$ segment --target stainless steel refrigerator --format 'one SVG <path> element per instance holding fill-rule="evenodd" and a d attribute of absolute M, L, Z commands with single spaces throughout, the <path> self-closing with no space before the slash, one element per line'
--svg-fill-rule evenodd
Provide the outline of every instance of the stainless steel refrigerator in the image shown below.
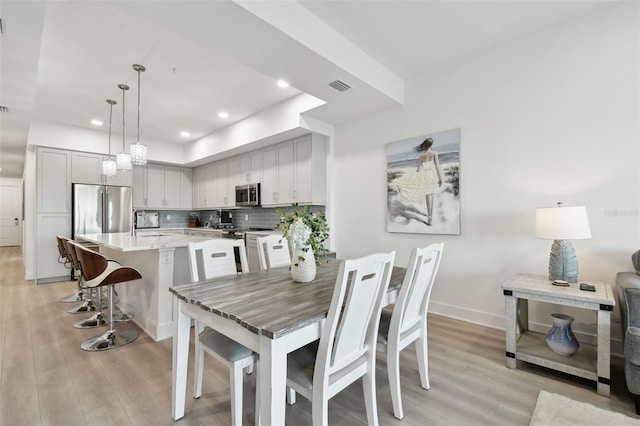
<path fill-rule="evenodd" d="M 73 202 L 72 218 L 73 226 L 73 239 L 78 234 L 130 232 L 132 225 L 132 187 L 100 185 L 73 184 L 72 190 Z"/>

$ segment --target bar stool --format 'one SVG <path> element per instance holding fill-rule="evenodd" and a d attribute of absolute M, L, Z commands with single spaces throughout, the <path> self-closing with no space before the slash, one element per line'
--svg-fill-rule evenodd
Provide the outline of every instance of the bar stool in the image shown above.
<path fill-rule="evenodd" d="M 89 298 L 86 303 L 95 306 L 96 313 L 90 317 L 82 319 L 73 324 L 74 327 L 80 329 L 93 328 L 106 325 L 107 321 L 102 312 L 103 307 L 102 298 L 102 291 L 98 290 L 96 293 L 96 299 L 95 304 L 93 298 Z M 85 289 L 83 283 L 97 277 L 98 276 L 87 276 L 87 274 L 83 272 L 82 266 L 78 260 L 76 247 L 78 246 L 83 247 L 71 240 L 67 240 L 65 243 L 75 269 L 80 271 L 80 276 L 81 288 Z M 94 293 L 93 289 L 87 289 L 92 293 Z"/>
<path fill-rule="evenodd" d="M 87 288 L 84 284 L 86 281 L 82 273 L 82 267 L 78 260 L 76 247 L 83 247 L 68 238 L 63 240 L 67 249 L 68 254 L 71 259 L 74 269 L 80 272 L 78 283 L 79 288 L 83 291 L 83 297 L 84 303 L 76 306 L 68 310 L 67 312 L 73 314 L 79 314 L 100 311 L 99 306 L 96 306 L 93 295 L 93 290 Z"/>
<path fill-rule="evenodd" d="M 108 328 L 107 332 L 102 335 L 91 338 L 81 344 L 82 349 L 88 351 L 100 351 L 112 349 L 125 345 L 135 340 L 139 334 L 136 330 L 131 329 L 119 331 L 115 329 L 114 310 L 114 288 L 115 284 L 122 283 L 143 278 L 141 274 L 134 268 L 122 265 L 116 261 L 110 260 L 98 253 L 76 245 L 76 252 L 79 261 L 82 267 L 83 274 L 96 277 L 84 283 L 86 287 L 99 290 L 103 287 L 108 287 L 108 295 L 109 315 Z"/>
<path fill-rule="evenodd" d="M 71 257 L 67 251 L 66 242 L 68 239 L 59 235 L 56 235 L 58 251 L 59 251 L 58 262 L 64 265 L 67 269 L 73 270 L 74 268 Z M 59 302 L 67 303 L 80 302 L 85 300 L 84 290 L 81 286 L 81 277 L 78 277 L 78 291 L 71 295 L 62 298 Z"/>

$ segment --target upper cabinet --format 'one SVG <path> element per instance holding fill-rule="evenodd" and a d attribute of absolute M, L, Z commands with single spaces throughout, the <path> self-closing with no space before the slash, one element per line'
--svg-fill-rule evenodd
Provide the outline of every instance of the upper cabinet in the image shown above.
<path fill-rule="evenodd" d="M 102 175 L 102 161 L 107 159 L 108 156 L 100 154 L 80 152 L 72 151 L 72 183 L 95 184 L 102 184 L 120 186 L 132 186 L 132 171 L 118 171 L 116 175 L 107 177 Z M 135 172 L 136 166 L 133 167 Z M 111 157 L 115 159 L 116 156 Z"/>
<path fill-rule="evenodd" d="M 255 151 L 238 157 L 238 172 L 237 185 L 256 183 L 260 183 L 262 179 L 262 155 L 261 151 Z"/>
<path fill-rule="evenodd" d="M 326 157 L 327 153 L 326 138 L 318 135 L 307 135 L 302 137 L 270 147 L 262 151 L 262 170 L 261 201 L 263 206 L 287 205 L 292 203 L 309 204 L 326 204 Z"/>
<path fill-rule="evenodd" d="M 134 208 L 143 209 L 151 208 L 156 209 L 175 209 L 192 208 L 191 170 L 187 168 L 183 168 L 175 166 L 148 163 L 145 167 L 134 168 L 133 181 Z M 185 194 L 183 197 L 183 190 Z"/>
<path fill-rule="evenodd" d="M 320 135 L 310 134 L 274 145 L 264 149 L 196 167 L 189 178 L 191 182 L 192 205 L 194 209 L 229 209 L 235 207 L 235 186 L 253 183 L 261 183 L 261 204 L 266 207 L 288 205 L 292 203 L 326 205 L 327 195 L 327 138 Z M 156 195 L 157 200 L 165 200 L 167 196 L 167 172 L 165 168 L 163 178 L 165 182 Z M 156 201 L 156 208 L 172 208 L 168 200 L 163 203 Z M 160 169 L 154 179 L 160 180 Z M 179 191 L 185 196 L 185 186 Z M 182 200 L 180 205 L 184 208 L 186 201 Z M 134 199 L 136 186 L 134 173 Z M 148 203 L 145 207 L 155 207 Z"/>
<path fill-rule="evenodd" d="M 37 157 L 37 208 L 38 212 L 54 213 L 71 213 L 71 196 L 72 184 L 71 174 L 72 156 L 70 151 L 48 148 L 38 148 Z"/>

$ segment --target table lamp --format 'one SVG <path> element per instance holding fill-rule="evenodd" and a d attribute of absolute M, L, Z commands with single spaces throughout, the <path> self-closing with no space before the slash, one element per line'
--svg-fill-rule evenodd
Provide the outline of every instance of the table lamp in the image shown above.
<path fill-rule="evenodd" d="M 569 239 L 585 239 L 592 238 L 585 206 L 563 207 L 559 201 L 557 207 L 536 209 L 536 238 L 554 240 L 551 248 L 549 264 L 549 281 L 561 280 L 573 283 L 577 282 L 578 272 L 578 264 L 574 248 Z"/>

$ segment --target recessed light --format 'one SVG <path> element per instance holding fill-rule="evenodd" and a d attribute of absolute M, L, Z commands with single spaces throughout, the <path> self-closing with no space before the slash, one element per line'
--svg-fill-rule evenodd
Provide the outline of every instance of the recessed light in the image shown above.
<path fill-rule="evenodd" d="M 185 137 L 189 137 L 190 135 L 191 134 L 187 131 L 182 131 L 180 134 L 180 136 Z"/>
<path fill-rule="evenodd" d="M 221 112 L 219 112 L 218 115 L 219 118 L 225 119 L 229 117 L 229 114 L 223 111 Z"/>
<path fill-rule="evenodd" d="M 92 121 L 91 119 L 91 124 L 97 126 L 102 126 L 103 124 L 103 122 L 102 121 L 97 119 L 93 119 Z"/>
<path fill-rule="evenodd" d="M 277 83 L 278 87 L 283 88 L 288 88 L 290 86 L 288 82 L 284 80 L 278 80 Z"/>

